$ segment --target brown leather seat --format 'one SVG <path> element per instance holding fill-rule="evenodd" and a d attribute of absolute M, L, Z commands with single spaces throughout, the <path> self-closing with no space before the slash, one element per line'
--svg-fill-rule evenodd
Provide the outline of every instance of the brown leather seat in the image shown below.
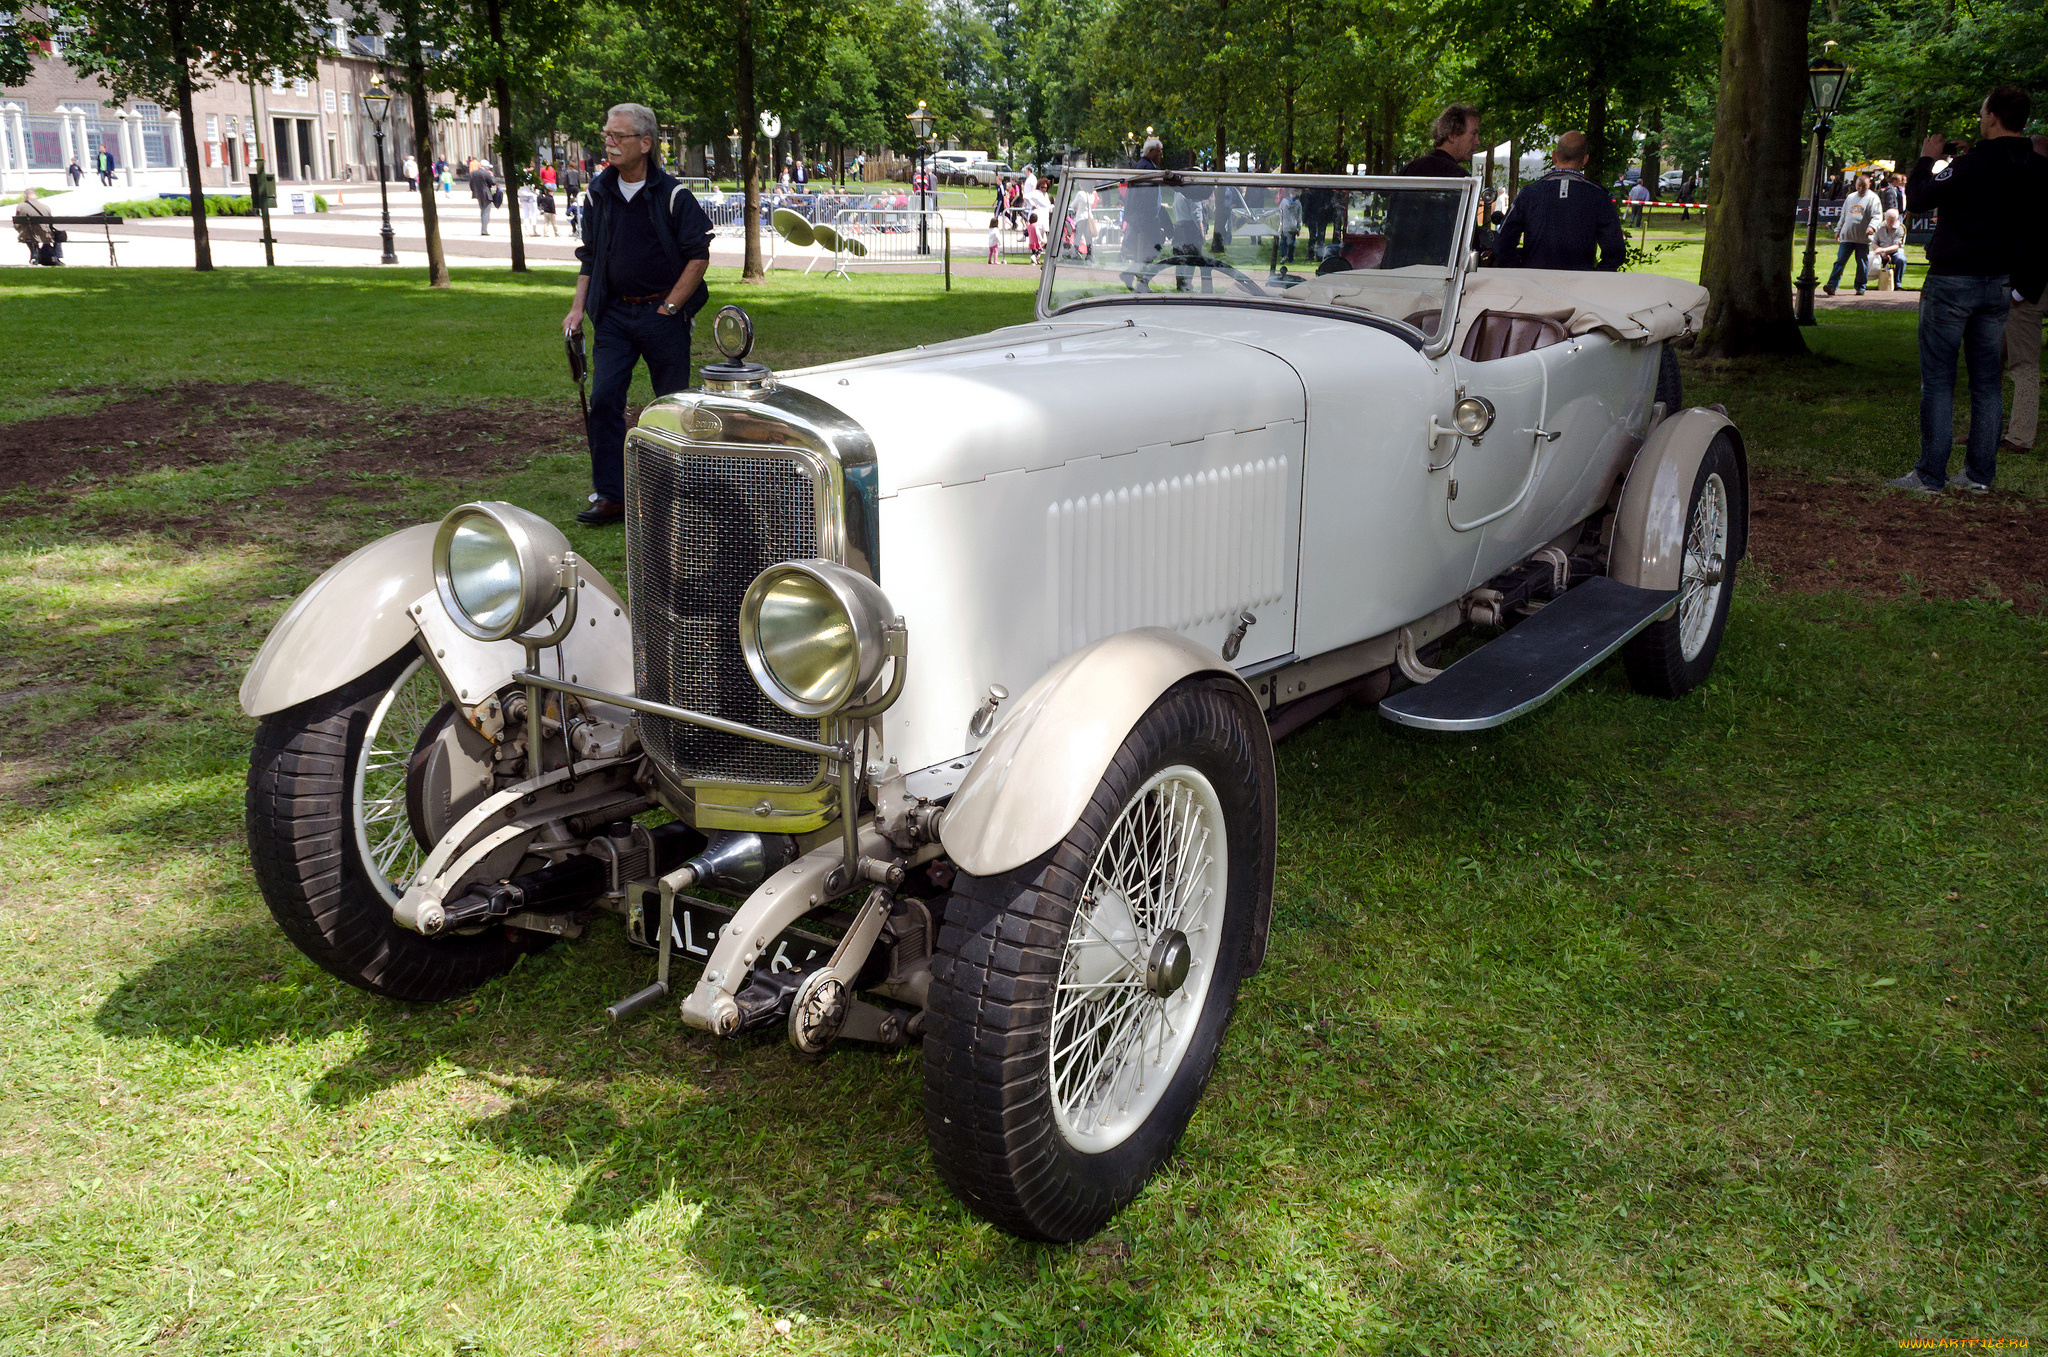
<path fill-rule="evenodd" d="M 1387 237 L 1383 234 L 1373 233 L 1345 233 L 1342 238 L 1341 254 L 1353 270 L 1369 270 L 1378 268 L 1386 252 Z"/>
<path fill-rule="evenodd" d="M 1513 356 L 1563 341 L 1568 337 L 1561 323 L 1554 319 L 1538 315 L 1485 309 L 1473 321 L 1461 349 L 1461 356 L 1469 361 L 1480 362 Z"/>

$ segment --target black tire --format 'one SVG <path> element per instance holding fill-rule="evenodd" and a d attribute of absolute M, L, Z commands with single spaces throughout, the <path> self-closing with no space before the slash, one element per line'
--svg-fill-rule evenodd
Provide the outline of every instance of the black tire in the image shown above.
<path fill-rule="evenodd" d="M 293 944 L 337 979 L 387 998 L 430 1003 L 459 995 L 509 970 L 526 948 L 495 927 L 474 935 L 430 939 L 400 927 L 359 845 L 353 796 L 369 724 L 385 695 L 405 679 L 420 654 L 409 646 L 370 672 L 329 693 L 262 719 L 256 734 L 246 788 L 245 825 L 255 875 L 272 914 Z"/>
<path fill-rule="evenodd" d="M 975 1212 L 1012 1235 L 1060 1242 L 1087 1238 L 1132 1200 L 1178 1143 L 1210 1076 L 1253 945 L 1254 917 L 1265 860 L 1273 851 L 1261 786 L 1263 720 L 1247 698 L 1218 681 L 1194 679 L 1175 686 L 1154 704 L 1124 741 L 1080 819 L 1059 846 L 1012 872 L 987 878 L 958 876 L 936 949 L 924 1044 L 926 1130 L 939 1171 L 957 1195 Z M 1213 914 L 1176 914 L 1215 927 L 1204 990 L 1196 992 L 1201 956 L 1182 988 L 1154 997 L 1113 945 L 1104 975 L 1065 986 L 1096 995 L 1059 1001 L 1060 976 L 1072 975 L 1095 921 L 1109 917 L 1111 890 L 1089 893 L 1090 876 L 1115 832 L 1118 844 L 1150 843 L 1147 814 L 1154 824 L 1219 823 L 1227 854 L 1220 870 L 1210 858 L 1154 877 L 1172 894 L 1207 901 L 1220 884 L 1222 901 Z M 1179 1012 L 1188 1036 L 1163 1076 L 1148 1091 L 1142 1068 L 1148 1029 L 1145 1013 L 1156 1000 L 1158 1013 Z M 1169 930 L 1139 924 L 1143 905 L 1118 905 L 1133 926 L 1133 956 L 1148 955 Z M 1198 818 L 1171 819 L 1183 788 L 1194 805 L 1198 782 L 1214 794 Z M 1084 1048 L 1062 1071 L 1072 1098 L 1056 1108 L 1055 1071 L 1060 1052 Z M 1107 1126 L 1118 1089 L 1124 1090 L 1124 1127 Z M 1130 1012 L 1139 1015 L 1097 1042 L 1095 1035 Z M 1101 1118 L 1089 1133 L 1074 1124 L 1090 1114 Z M 1092 1058 L 1096 1062 L 1077 1080 L 1070 1072 Z M 1135 1068 L 1136 1088 L 1120 1081 Z"/>
<path fill-rule="evenodd" d="M 1671 341 L 1665 341 L 1660 348 L 1660 361 L 1655 400 L 1663 404 L 1667 416 L 1676 414 L 1683 408 L 1682 395 L 1682 382 L 1674 345 Z"/>
<path fill-rule="evenodd" d="M 1745 484 L 1729 434 L 1717 434 L 1696 474 L 1686 514 L 1686 549 L 1682 560 L 1679 605 L 1671 617 L 1655 622 L 1624 646 L 1622 654 L 1627 678 L 1638 693 L 1669 698 L 1680 697 L 1705 681 L 1713 667 L 1721 643 L 1734 590 L 1738 554 L 1746 537 Z M 1711 550 L 1713 542 L 1695 543 L 1696 536 L 1712 536 L 1711 514 L 1718 493 L 1721 518 L 1718 553 Z M 1719 578 L 1713 578 L 1711 555 L 1720 556 Z"/>

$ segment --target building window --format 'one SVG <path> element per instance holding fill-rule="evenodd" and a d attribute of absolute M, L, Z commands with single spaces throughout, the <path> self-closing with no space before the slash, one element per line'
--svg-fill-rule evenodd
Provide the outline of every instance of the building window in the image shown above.
<path fill-rule="evenodd" d="M 284 94 L 287 90 L 287 78 L 283 72 L 279 71 L 272 74 L 270 82 L 270 88 L 273 93 Z"/>
<path fill-rule="evenodd" d="M 303 99 L 309 95 L 309 82 L 304 78 L 295 78 L 292 83 L 292 94 Z"/>
<path fill-rule="evenodd" d="M 324 97 L 324 108 L 327 113 L 334 113 L 337 107 L 336 98 L 336 92 L 330 88 L 323 91 Z"/>

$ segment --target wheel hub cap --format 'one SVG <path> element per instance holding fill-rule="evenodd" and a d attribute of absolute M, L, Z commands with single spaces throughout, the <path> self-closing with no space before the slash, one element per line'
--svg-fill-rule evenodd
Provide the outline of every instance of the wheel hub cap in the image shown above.
<path fill-rule="evenodd" d="M 1145 984 L 1147 991 L 1161 997 L 1171 996 L 1183 985 L 1189 972 L 1192 955 L 1186 936 L 1177 930 L 1169 930 L 1158 938 L 1151 949 L 1147 962 Z"/>

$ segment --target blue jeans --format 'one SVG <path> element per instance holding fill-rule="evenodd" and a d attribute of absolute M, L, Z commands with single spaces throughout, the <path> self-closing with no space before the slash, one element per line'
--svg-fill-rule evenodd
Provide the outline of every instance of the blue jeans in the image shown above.
<path fill-rule="evenodd" d="M 687 389 L 690 380 L 692 321 L 682 316 L 663 316 L 655 303 L 610 302 L 596 326 L 588 430 L 592 467 L 592 488 L 601 498 L 624 503 L 623 450 L 626 432 L 625 408 L 635 363 L 644 357 L 656 397 Z"/>
<path fill-rule="evenodd" d="M 1845 263 L 1851 256 L 1856 260 L 1855 289 L 1859 295 L 1866 290 L 1868 279 L 1868 245 L 1864 242 L 1838 241 L 1838 253 L 1827 284 L 1829 289 L 1838 288 Z"/>
<path fill-rule="evenodd" d="M 1968 365 L 1971 413 L 1964 467 L 1969 479 L 1988 486 L 1996 475 L 1996 446 L 2002 430 L 2001 343 L 2010 303 L 2008 277 L 1930 274 L 1922 281 L 1918 325 L 1921 377 L 1920 429 L 1922 453 L 1915 470 L 1932 489 L 1945 486 L 1952 445 L 1953 401 L 1959 350 Z"/>

